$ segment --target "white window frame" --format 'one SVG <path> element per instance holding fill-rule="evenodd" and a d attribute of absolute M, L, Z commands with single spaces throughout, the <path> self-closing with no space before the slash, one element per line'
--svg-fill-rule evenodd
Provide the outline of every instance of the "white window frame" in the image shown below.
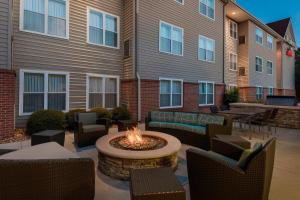
<path fill-rule="evenodd" d="M 263 73 L 263 65 L 264 59 L 262 57 L 256 56 L 255 59 L 255 72 L 259 73 Z M 257 71 L 256 68 L 256 58 L 257 58 L 261 59 L 262 63 L 261 71 Z"/>
<path fill-rule="evenodd" d="M 264 98 L 264 90 L 263 86 L 256 86 L 256 95 L 256 100 L 263 100 Z M 261 88 L 262 93 L 258 93 L 258 88 Z M 259 94 L 260 95 L 263 97 L 260 99 L 257 98 Z"/>
<path fill-rule="evenodd" d="M 216 57 L 216 44 L 215 40 L 202 35 L 199 35 L 198 40 L 198 60 L 211 63 L 215 63 Z M 206 59 L 207 60 L 204 60 L 199 57 L 200 47 L 200 39 L 203 38 L 206 40 L 209 40 L 213 42 L 214 50 L 213 48 L 214 57 L 213 61 L 210 61 Z M 207 51 L 207 49 L 205 46 L 205 50 Z M 206 57 L 207 59 L 207 56 Z"/>
<path fill-rule="evenodd" d="M 267 60 L 266 67 L 267 69 L 266 70 L 268 75 L 273 75 L 274 67 L 273 62 L 271 60 Z M 273 64 L 272 65 L 272 70 L 271 74 L 269 73 L 268 72 L 269 69 L 267 68 L 269 67 L 268 64 L 269 63 Z"/>
<path fill-rule="evenodd" d="M 159 52 L 162 53 L 163 53 L 176 56 L 183 56 L 184 54 L 184 29 L 180 27 L 169 23 L 164 21 L 160 20 L 159 27 Z M 168 52 L 161 50 L 161 25 L 164 24 L 171 26 L 171 52 Z M 182 53 L 180 54 L 176 54 L 172 53 L 172 33 L 173 27 L 180 29 L 182 32 Z"/>
<path fill-rule="evenodd" d="M 229 69 L 232 71 L 236 72 L 238 68 L 238 55 L 236 53 L 230 52 L 229 55 Z M 236 58 L 236 69 L 233 69 L 231 65 L 232 64 L 231 59 L 231 55 L 234 55 Z"/>
<path fill-rule="evenodd" d="M 238 38 L 238 24 L 232 20 L 229 20 L 229 34 L 232 39 L 237 40 Z M 231 22 L 234 26 L 232 27 L 236 27 L 236 30 L 233 30 L 233 32 L 236 32 L 236 38 L 232 36 L 231 35 Z"/>
<path fill-rule="evenodd" d="M 28 113 L 23 112 L 23 108 L 24 88 L 24 74 L 27 73 L 33 73 L 44 74 L 44 110 L 47 110 L 48 106 L 48 76 L 49 74 L 60 75 L 65 75 L 66 77 L 66 110 L 61 111 L 64 112 L 68 112 L 69 110 L 69 95 L 70 77 L 69 72 L 56 71 L 52 71 L 34 70 L 28 70 L 20 69 L 20 73 L 19 92 L 19 116 L 27 116 L 32 114 L 32 112 Z"/>
<path fill-rule="evenodd" d="M 201 0 L 198 0 L 198 12 L 203 16 L 204 16 L 209 19 L 215 21 L 216 9 L 216 1 L 214 0 L 214 9 L 213 7 L 214 11 L 214 17 L 212 18 L 207 15 L 209 14 L 206 15 L 202 13 L 201 12 L 200 10 Z M 208 3 L 205 4 L 208 8 L 207 4 Z M 206 11 L 207 13 L 209 12 L 207 11 Z"/>
<path fill-rule="evenodd" d="M 177 3 L 181 5 L 184 5 L 184 0 L 181 1 L 183 2 L 179 2 L 178 0 L 175 0 L 176 2 Z"/>
<path fill-rule="evenodd" d="M 160 91 L 161 87 L 160 86 L 162 84 L 159 84 L 159 107 L 161 109 L 179 108 L 181 108 L 183 107 L 183 97 L 184 93 L 183 88 L 183 79 L 179 79 L 169 78 L 160 77 L 159 80 L 159 82 L 164 81 L 169 81 L 171 82 L 170 95 L 171 93 L 170 98 L 170 104 L 171 106 L 167 106 L 161 107 L 160 100 L 160 95 L 161 95 Z M 172 106 L 172 101 L 173 91 L 173 81 L 176 81 L 181 82 L 181 105 L 179 106 Z"/>
<path fill-rule="evenodd" d="M 228 85 L 227 89 L 231 90 L 233 88 L 238 88 L 237 84 L 228 84 Z"/>
<path fill-rule="evenodd" d="M 64 37 L 50 34 L 46 33 L 48 32 L 48 1 L 50 0 L 44 0 L 45 2 L 45 14 L 44 12 L 45 18 L 45 24 L 44 31 L 43 33 L 35 31 L 28 30 L 24 29 L 24 0 L 20 0 L 20 8 L 19 25 L 19 30 L 25 32 L 42 35 L 56 38 L 65 39 L 69 40 L 69 0 L 66 0 L 66 36 Z"/>
<path fill-rule="evenodd" d="M 198 81 L 198 105 L 201 107 L 206 106 L 210 106 L 215 104 L 215 82 L 209 81 Z M 206 95 L 205 93 L 206 97 L 206 104 L 200 104 L 199 101 L 200 95 L 199 91 L 200 83 L 202 84 L 206 84 Z M 212 92 L 213 96 L 213 103 L 211 104 L 207 104 L 207 93 L 208 95 L 207 90 L 207 84 L 213 84 L 213 94 Z"/>
<path fill-rule="evenodd" d="M 116 105 L 118 108 L 120 101 L 120 76 L 113 75 L 95 74 L 91 73 L 87 73 L 86 76 L 86 109 L 87 111 L 92 110 L 89 107 L 89 83 L 90 77 L 103 78 L 102 87 L 103 94 L 104 94 L 102 98 L 102 107 L 105 108 L 105 83 L 105 78 L 115 78 L 117 81 L 117 105 Z M 114 109 L 112 108 L 106 108 L 107 109 Z"/>
<path fill-rule="evenodd" d="M 110 48 L 116 49 L 120 49 L 120 17 L 118 16 L 104 11 L 91 7 L 88 6 L 87 9 L 87 40 L 86 40 L 88 44 L 93 45 Z M 99 44 L 91 42 L 90 43 L 89 37 L 89 33 L 90 15 L 90 11 L 92 11 L 100 13 L 103 15 L 103 44 Z M 105 40 L 106 22 L 106 15 L 108 15 L 117 18 L 117 35 L 118 33 L 117 42 L 117 47 L 110 46 L 105 44 Z"/>
<path fill-rule="evenodd" d="M 255 39 L 256 43 L 263 46 L 264 42 L 264 31 L 260 28 L 256 26 L 255 31 Z M 256 35 L 257 37 L 256 31 L 257 29 L 261 31 L 262 33 L 262 43 L 259 43 L 256 39 Z"/>
<path fill-rule="evenodd" d="M 274 39 L 272 35 L 268 34 L 267 35 L 267 46 L 269 49 L 273 50 L 274 46 Z M 272 40 L 272 44 L 271 42 L 272 46 L 271 49 L 269 46 L 269 41 L 270 37 Z"/>
<path fill-rule="evenodd" d="M 271 86 L 269 87 L 268 88 L 268 95 L 270 96 L 274 96 L 274 88 L 275 87 Z M 270 91 L 272 91 L 272 94 L 270 94 Z"/>

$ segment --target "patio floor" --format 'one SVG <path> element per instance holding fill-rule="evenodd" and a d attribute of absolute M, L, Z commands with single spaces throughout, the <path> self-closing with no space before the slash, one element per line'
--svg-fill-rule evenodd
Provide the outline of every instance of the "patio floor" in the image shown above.
<path fill-rule="evenodd" d="M 278 129 L 278 132 L 276 136 L 278 139 L 273 177 L 272 182 L 270 196 L 269 200 L 281 200 L 285 199 L 292 200 L 296 200 L 300 199 L 300 130 L 284 129 Z M 118 181 L 110 178 L 102 174 L 96 169 L 96 190 L 95 199 L 108 200 L 129 200 L 130 198 L 128 182 Z M 187 191 L 187 200 L 189 199 L 188 188 L 188 181 L 186 167 L 185 150 L 192 147 L 183 144 L 179 154 L 179 164 L 178 169 L 175 173 L 178 179 Z M 94 160 L 97 168 L 97 150 L 93 147 L 84 148 L 77 150 L 73 144 L 74 139 L 72 134 L 66 134 L 66 138 L 65 147 L 70 150 L 76 152 L 83 157 L 89 157 Z M 25 148 L 30 146 L 30 141 L 23 141 L 25 142 L 0 145 L 0 148 Z M 252 145 L 256 142 L 262 141 L 262 136 L 257 134 L 256 134 L 252 140 Z M 242 133 L 235 130 L 233 134 L 247 136 L 245 132 Z M 109 131 L 112 133 L 117 131 L 114 127 Z M 143 129 L 143 125 L 139 128 Z"/>

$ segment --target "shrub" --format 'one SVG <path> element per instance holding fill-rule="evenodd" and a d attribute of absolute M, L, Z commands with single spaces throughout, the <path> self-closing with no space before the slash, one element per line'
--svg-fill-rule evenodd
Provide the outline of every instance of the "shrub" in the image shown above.
<path fill-rule="evenodd" d="M 131 117 L 130 113 L 127 108 L 126 106 L 119 106 L 121 107 L 116 107 L 116 108 L 112 110 L 112 119 L 117 121 L 120 120 L 129 120 Z"/>
<path fill-rule="evenodd" d="M 228 90 L 225 92 L 224 101 L 225 105 L 229 105 L 230 103 L 234 103 L 239 102 L 240 99 L 239 90 L 238 88 L 235 88 Z"/>
<path fill-rule="evenodd" d="M 104 118 L 111 119 L 112 117 L 112 115 L 110 111 L 104 108 L 98 107 L 100 108 L 95 108 L 91 109 L 91 112 L 95 112 L 99 115 L 98 116 L 99 119 Z"/>
<path fill-rule="evenodd" d="M 75 114 L 81 112 L 85 112 L 85 109 L 73 109 L 75 110 L 70 110 L 67 114 L 66 112 L 66 117 L 67 129 L 70 130 L 74 130 L 76 125 L 75 122 Z"/>
<path fill-rule="evenodd" d="M 31 135 L 40 131 L 47 130 L 60 130 L 65 128 L 65 114 L 59 111 L 47 110 L 42 110 L 40 111 L 34 112 L 30 117 L 27 122 L 26 130 L 27 134 Z"/>

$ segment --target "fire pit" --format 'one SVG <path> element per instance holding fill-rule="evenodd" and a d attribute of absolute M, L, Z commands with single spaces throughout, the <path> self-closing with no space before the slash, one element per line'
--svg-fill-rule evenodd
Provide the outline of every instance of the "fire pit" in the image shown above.
<path fill-rule="evenodd" d="M 99 139 L 96 144 L 99 159 L 98 168 L 102 173 L 111 177 L 123 180 L 128 180 L 130 170 L 134 168 L 146 168 L 169 167 L 176 169 L 177 165 L 177 153 L 182 145 L 179 140 L 173 136 L 162 133 L 149 131 L 142 131 L 135 128 L 135 129 L 125 132 L 107 135 Z"/>

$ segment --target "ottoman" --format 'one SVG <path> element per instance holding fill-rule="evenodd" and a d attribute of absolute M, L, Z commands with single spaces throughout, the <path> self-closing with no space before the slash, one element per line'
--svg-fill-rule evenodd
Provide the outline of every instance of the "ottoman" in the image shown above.
<path fill-rule="evenodd" d="M 229 135 L 216 135 L 215 137 L 218 139 L 222 140 L 222 141 L 234 144 L 239 146 L 245 149 L 250 149 L 251 147 L 251 142 L 250 142 L 247 140 L 239 136 Z M 213 143 L 215 142 L 213 138 Z"/>
<path fill-rule="evenodd" d="M 152 169 L 133 169 L 130 174 L 130 186 L 131 200 L 185 200 L 186 198 L 185 190 L 181 185 L 176 178 L 172 169 L 170 168 L 156 168 Z"/>
<path fill-rule="evenodd" d="M 36 133 L 31 136 L 31 144 L 32 146 L 44 143 L 53 142 L 55 142 L 61 145 L 62 146 L 64 146 L 65 136 L 65 131 L 63 130 L 46 130 L 44 131 L 43 131 Z"/>

